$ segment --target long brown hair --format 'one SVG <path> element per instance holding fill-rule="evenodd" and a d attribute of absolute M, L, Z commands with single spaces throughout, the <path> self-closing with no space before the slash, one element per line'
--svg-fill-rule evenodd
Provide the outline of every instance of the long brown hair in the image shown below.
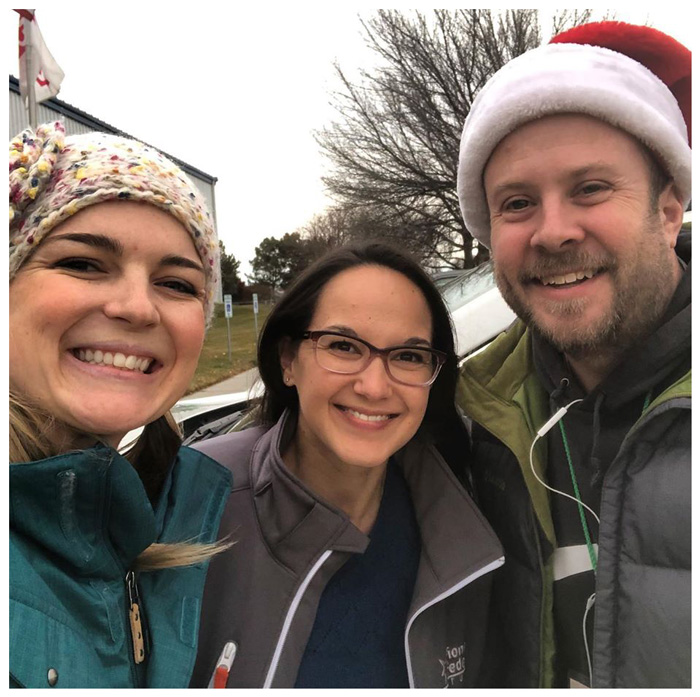
<path fill-rule="evenodd" d="M 364 266 L 377 266 L 387 268 L 402 274 L 420 290 L 429 307 L 432 321 L 432 346 L 446 354 L 448 358 L 431 389 L 426 413 L 421 429 L 437 437 L 446 427 L 456 424 L 463 425 L 454 405 L 458 370 L 457 357 L 455 353 L 452 322 L 441 295 L 428 275 L 413 258 L 401 250 L 375 239 L 343 246 L 330 251 L 305 270 L 288 289 L 267 317 L 258 344 L 258 369 L 265 388 L 258 417 L 265 423 L 274 423 L 285 409 L 298 410 L 297 392 L 284 384 L 278 351 L 284 339 L 295 341 L 302 332 L 308 329 L 320 296 L 327 283 L 339 274 L 349 269 Z"/>

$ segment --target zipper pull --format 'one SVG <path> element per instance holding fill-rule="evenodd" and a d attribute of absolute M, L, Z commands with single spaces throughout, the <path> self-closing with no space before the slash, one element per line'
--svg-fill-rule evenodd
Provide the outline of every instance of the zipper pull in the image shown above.
<path fill-rule="evenodd" d="M 135 575 L 133 571 L 128 571 L 125 579 L 127 588 L 129 609 L 129 614 L 134 660 L 136 664 L 142 663 L 145 659 L 145 650 L 144 637 L 138 593 L 135 579 Z"/>
<path fill-rule="evenodd" d="M 150 632 L 149 630 L 148 617 L 145 605 L 140 596 L 138 583 L 134 573 L 133 580 L 133 591 L 136 603 L 138 605 L 140 618 L 141 622 L 145 656 L 150 655 L 151 645 Z"/>
<path fill-rule="evenodd" d="M 237 652 L 237 643 L 230 641 L 225 644 L 209 683 L 208 688 L 225 688 L 227 683 L 231 667 Z"/>

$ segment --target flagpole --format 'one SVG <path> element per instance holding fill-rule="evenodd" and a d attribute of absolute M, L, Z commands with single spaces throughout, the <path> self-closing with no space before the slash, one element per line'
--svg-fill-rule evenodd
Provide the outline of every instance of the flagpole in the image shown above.
<path fill-rule="evenodd" d="M 27 87 L 28 91 L 27 98 L 28 120 L 32 129 L 36 129 L 37 123 L 36 84 L 36 72 L 34 68 L 34 53 L 32 37 L 33 27 L 33 20 L 25 22 L 25 28 L 27 33 L 25 42 L 26 50 L 27 82 Z"/>

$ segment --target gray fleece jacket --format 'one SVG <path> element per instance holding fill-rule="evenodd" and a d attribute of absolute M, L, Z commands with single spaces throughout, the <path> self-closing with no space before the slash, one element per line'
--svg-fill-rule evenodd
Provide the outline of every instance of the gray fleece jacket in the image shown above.
<path fill-rule="evenodd" d="M 286 413 L 270 431 L 259 427 L 205 441 L 197 447 L 232 470 L 235 485 L 223 515 L 218 537 L 230 535 L 235 545 L 211 561 L 204 594 L 198 656 L 190 687 L 207 687 L 225 643 L 232 641 L 237 643 L 237 652 L 226 687 L 293 687 L 323 589 L 331 577 L 354 554 L 362 554 L 370 540 L 349 521 L 345 514 L 314 494 L 284 466 L 280 454 L 294 430 L 294 416 Z M 433 446 L 415 438 L 395 456 L 409 487 L 421 535 L 422 549 L 413 598 L 405 629 L 405 649 L 409 680 L 412 687 L 467 687 L 473 685 L 482 659 L 491 571 L 503 564 L 501 545 L 477 508 Z"/>

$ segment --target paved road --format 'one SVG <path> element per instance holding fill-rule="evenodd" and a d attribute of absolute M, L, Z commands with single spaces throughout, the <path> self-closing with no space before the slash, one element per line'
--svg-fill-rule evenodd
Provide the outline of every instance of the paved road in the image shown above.
<path fill-rule="evenodd" d="M 186 399 L 209 397 L 228 393 L 248 391 L 258 377 L 258 373 L 257 368 L 253 368 L 195 393 L 187 395 Z"/>

